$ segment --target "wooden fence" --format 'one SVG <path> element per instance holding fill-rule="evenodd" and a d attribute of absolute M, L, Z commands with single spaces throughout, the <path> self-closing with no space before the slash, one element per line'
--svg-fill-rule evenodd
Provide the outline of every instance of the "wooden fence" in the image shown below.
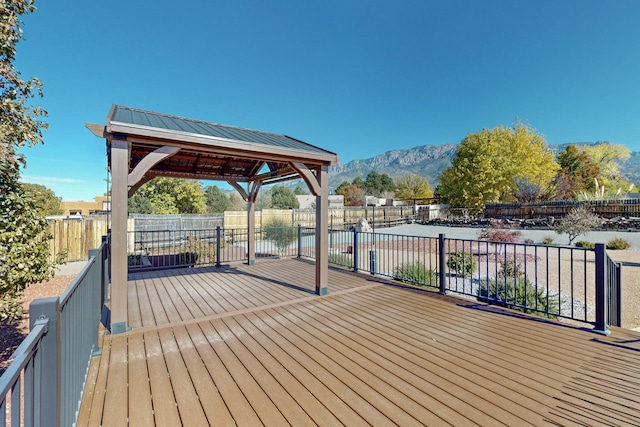
<path fill-rule="evenodd" d="M 66 261 L 70 262 L 77 261 L 87 261 L 88 250 L 100 247 L 102 241 L 102 237 L 106 235 L 108 230 L 108 221 L 106 217 L 92 217 L 80 219 L 54 219 L 48 221 L 48 233 L 52 235 L 52 239 L 49 243 L 49 261 L 52 262 L 60 252 L 67 250 Z"/>
<path fill-rule="evenodd" d="M 100 246 L 103 237 L 108 231 L 108 219 L 105 215 L 80 219 L 50 219 L 48 231 L 53 237 L 49 244 L 50 262 L 61 252 L 67 250 L 66 262 L 83 261 L 87 259 L 88 250 Z M 226 211 L 221 222 L 212 216 L 196 215 L 184 215 L 160 216 L 132 215 L 129 220 L 128 231 L 140 231 L 141 229 L 160 230 L 170 229 L 176 231 L 180 229 L 205 228 L 215 228 L 214 224 L 219 224 L 226 229 L 247 229 L 247 211 Z M 329 209 L 329 228 L 334 229 L 349 229 L 361 218 L 366 218 L 369 223 L 378 226 L 389 226 L 413 219 L 413 206 L 388 206 L 370 207 L 342 207 Z M 296 225 L 314 228 L 316 221 L 315 209 L 265 209 L 255 213 L 256 229 L 260 230 L 263 224 L 268 224 L 273 218 L 279 218 Z M 200 225 L 204 222 L 207 226 Z"/>
<path fill-rule="evenodd" d="M 586 205 L 596 214 L 603 218 L 628 217 L 640 217 L 640 199 L 636 198 L 629 199 L 609 200 L 582 201 L 564 200 L 522 204 L 487 204 L 485 211 L 485 218 L 537 219 L 552 217 L 559 218 L 564 216 L 574 207 Z"/>

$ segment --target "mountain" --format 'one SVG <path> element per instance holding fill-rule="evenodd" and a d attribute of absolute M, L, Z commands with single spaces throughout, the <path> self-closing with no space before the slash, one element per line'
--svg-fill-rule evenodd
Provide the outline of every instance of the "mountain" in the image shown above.
<path fill-rule="evenodd" d="M 444 145 L 427 145 L 401 150 L 392 150 L 368 159 L 357 159 L 344 164 L 340 164 L 329 168 L 329 183 L 331 188 L 335 188 L 345 181 L 350 183 L 358 176 L 364 179 L 372 170 L 381 174 L 385 173 L 393 178 L 410 173 L 418 174 L 427 178 L 434 188 L 442 170 L 450 165 L 459 144 L 446 144 Z"/>
<path fill-rule="evenodd" d="M 418 174 L 427 178 L 433 189 L 437 185 L 439 176 L 442 170 L 450 165 L 459 144 L 446 144 L 444 145 L 425 145 L 408 149 L 392 150 L 368 159 L 357 159 L 344 164 L 340 164 L 329 168 L 329 180 L 330 188 L 334 189 L 344 181 L 351 183 L 358 176 L 365 180 L 370 171 L 385 173 L 393 178 L 410 173 Z M 620 166 L 622 175 L 630 181 L 640 185 L 640 152 L 632 152 L 631 158 Z M 554 152 L 559 152 L 565 149 L 568 144 L 558 144 L 549 146 Z M 596 144 L 582 142 L 577 145 Z"/>

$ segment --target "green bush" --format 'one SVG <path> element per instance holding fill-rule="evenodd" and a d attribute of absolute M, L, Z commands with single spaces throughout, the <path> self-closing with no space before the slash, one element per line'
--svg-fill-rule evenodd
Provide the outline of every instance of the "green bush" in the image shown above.
<path fill-rule="evenodd" d="M 628 249 L 632 246 L 630 242 L 624 239 L 620 238 L 616 238 L 607 242 L 606 247 L 607 249 L 614 250 L 623 250 Z"/>
<path fill-rule="evenodd" d="M 353 261 L 350 255 L 345 254 L 329 253 L 328 258 L 328 263 L 340 266 L 348 267 L 349 268 L 353 268 Z"/>
<path fill-rule="evenodd" d="M 21 304 L 19 299 L 22 295 L 15 296 L 9 295 L 3 295 L 0 299 L 0 324 L 11 324 L 21 318 L 23 314 L 23 308 Z"/>
<path fill-rule="evenodd" d="M 476 268 L 476 263 L 474 259 L 472 254 L 467 252 L 458 251 L 450 255 L 447 261 L 447 267 L 451 270 L 456 271 L 457 276 L 464 277 L 470 277 Z"/>
<path fill-rule="evenodd" d="M 424 264 L 420 262 L 416 262 L 412 263 L 404 263 L 394 269 L 394 279 L 404 282 L 410 283 L 421 286 L 429 286 L 438 287 L 438 275 L 435 271 L 426 268 Z"/>
<path fill-rule="evenodd" d="M 553 245 L 554 243 L 554 239 L 551 237 L 547 236 L 543 238 L 540 243 L 543 245 Z"/>
<path fill-rule="evenodd" d="M 588 241 L 579 241 L 575 243 L 576 248 L 577 247 L 584 248 L 594 248 L 596 244 Z"/>
<path fill-rule="evenodd" d="M 488 279 L 481 281 L 477 294 L 479 300 L 492 303 L 496 303 L 507 306 L 511 306 L 517 310 L 527 313 L 540 314 L 551 318 L 555 318 L 559 313 L 559 307 L 557 298 L 552 295 L 547 295 L 541 287 L 537 289 L 529 280 L 523 277 L 522 266 L 512 261 L 508 261 L 505 263 L 501 263 L 501 268 L 496 278 Z"/>
<path fill-rule="evenodd" d="M 278 254 L 280 257 L 284 257 L 289 246 L 297 240 L 298 235 L 298 231 L 297 227 L 291 225 L 291 223 L 283 219 L 275 218 L 263 226 L 264 238 L 271 241 L 275 245 L 278 250 Z"/>

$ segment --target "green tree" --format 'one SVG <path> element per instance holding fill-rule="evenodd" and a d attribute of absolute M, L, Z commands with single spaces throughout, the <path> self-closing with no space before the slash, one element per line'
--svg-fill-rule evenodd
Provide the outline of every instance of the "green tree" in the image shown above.
<path fill-rule="evenodd" d="M 299 185 L 298 184 L 294 190 L 294 194 L 297 195 L 309 195 L 308 191 L 307 191 L 304 189 Z"/>
<path fill-rule="evenodd" d="M 393 192 L 395 189 L 395 185 L 393 181 L 386 173 L 380 174 L 377 172 L 373 171 L 368 174 L 366 179 L 364 183 L 364 188 L 367 194 L 375 196 L 379 196 L 386 192 Z"/>
<path fill-rule="evenodd" d="M 352 181 L 352 184 L 359 188 L 364 189 L 366 188 L 365 181 L 361 179 L 363 178 L 357 177 Z"/>
<path fill-rule="evenodd" d="M 40 184 L 24 183 L 21 184 L 26 196 L 32 198 L 40 216 L 61 215 L 63 212 L 60 205 L 61 199 L 55 195 L 54 191 Z"/>
<path fill-rule="evenodd" d="M 152 207 L 152 213 L 157 214 L 199 214 L 207 212 L 206 203 L 206 195 L 199 182 L 192 180 L 168 178 L 160 177 L 152 180 L 143 185 L 137 192 L 138 197 L 128 207 L 141 206 L 145 208 L 150 204 Z M 148 199 L 148 203 L 141 200 L 139 199 Z"/>
<path fill-rule="evenodd" d="M 539 184 L 543 187 L 548 186 L 556 174 L 558 167 L 553 154 L 547 147 L 544 137 L 525 124 L 518 122 L 510 129 L 501 125 L 489 130 L 485 129 L 480 132 L 468 134 L 458 148 L 451 165 L 442 172 L 440 178 L 439 192 L 442 198 L 454 207 L 468 208 L 473 213 L 483 212 L 485 204 L 490 203 L 514 201 L 516 189 L 515 180 L 519 178 L 527 178 L 529 182 Z"/>
<path fill-rule="evenodd" d="M 433 197 L 433 192 L 427 179 L 419 175 L 413 174 L 407 174 L 403 176 L 396 178 L 395 185 L 395 193 L 396 197 L 403 200 L 424 199 Z"/>
<path fill-rule="evenodd" d="M 133 196 L 128 199 L 128 213 L 145 214 L 151 214 L 155 213 L 151 200 L 138 192 L 136 192 Z"/>
<path fill-rule="evenodd" d="M 572 197 L 579 192 L 588 191 L 593 191 L 595 183 L 594 179 L 598 177 L 600 170 L 599 165 L 592 160 L 585 152 L 580 150 L 578 146 L 573 144 L 566 147 L 563 151 L 558 154 L 558 161 L 560 168 L 558 174 L 563 176 L 567 183 Z"/>
<path fill-rule="evenodd" d="M 206 204 L 208 213 L 223 213 L 231 207 L 232 203 L 231 199 L 218 187 L 214 185 L 206 187 L 205 191 L 206 195 Z"/>
<path fill-rule="evenodd" d="M 48 241 L 51 237 L 46 232 L 47 222 L 39 213 L 35 201 L 19 183 L 20 167 L 26 166 L 25 156 L 17 153 L 19 149 L 26 146 L 30 147 L 43 142 L 43 132 L 48 126 L 42 119 L 48 114 L 40 106 L 33 106 L 30 100 L 35 97 L 42 98 L 42 83 L 35 77 L 29 80 L 23 80 L 14 66 L 17 44 L 23 37 L 21 16 L 33 12 L 35 7 L 32 1 L 20 0 L 3 1 L 0 7 L 0 322 L 12 322 L 22 315 L 19 298 L 25 288 L 30 284 L 46 280 L 54 275 L 54 264 L 48 263 Z"/>
<path fill-rule="evenodd" d="M 277 209 L 295 209 L 299 208 L 299 203 L 294 192 L 290 189 L 286 187 L 282 186 L 275 186 L 270 190 L 271 194 L 272 208 Z"/>

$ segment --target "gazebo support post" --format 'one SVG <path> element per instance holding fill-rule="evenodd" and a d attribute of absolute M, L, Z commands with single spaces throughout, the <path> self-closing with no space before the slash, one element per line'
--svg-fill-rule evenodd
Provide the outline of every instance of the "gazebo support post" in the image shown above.
<path fill-rule="evenodd" d="M 317 179 L 320 186 L 319 194 L 316 194 L 316 288 L 316 294 L 322 296 L 328 294 L 328 200 L 328 166 L 325 164 L 317 169 Z"/>
<path fill-rule="evenodd" d="M 112 177 L 111 190 L 111 227 L 112 231 L 111 240 L 111 283 L 110 296 L 111 318 L 111 330 L 114 334 L 128 331 L 128 306 L 127 283 L 128 266 L 127 253 L 127 216 L 129 157 L 129 145 L 127 141 L 111 139 L 111 173 Z"/>

